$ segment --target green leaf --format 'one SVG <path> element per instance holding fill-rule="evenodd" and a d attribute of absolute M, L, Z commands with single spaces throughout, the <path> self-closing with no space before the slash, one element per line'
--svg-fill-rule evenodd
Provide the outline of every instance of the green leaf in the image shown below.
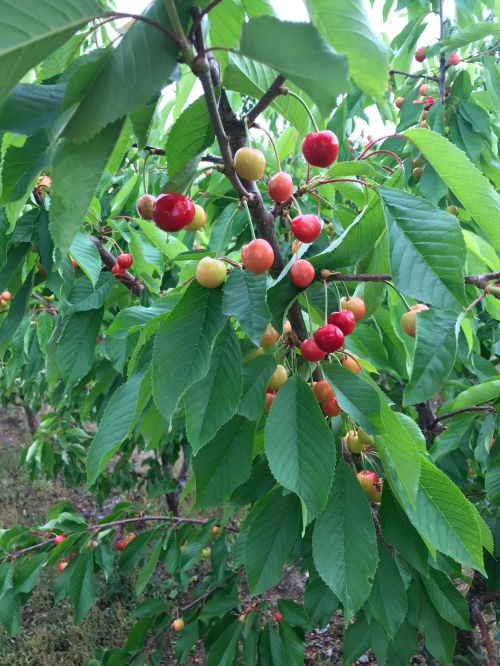
<path fill-rule="evenodd" d="M 206 289 L 193 280 L 180 300 L 161 325 L 156 335 L 153 357 L 153 397 L 156 405 L 165 420 L 169 422 L 179 402 L 188 388 L 205 377 L 210 369 L 211 352 L 216 338 L 227 321 L 221 310 L 222 296 L 222 289 Z"/>
<path fill-rule="evenodd" d="M 460 491 L 446 475 L 425 458 L 421 456 L 421 477 L 415 506 L 404 503 L 403 508 L 409 519 L 424 539 L 438 550 L 466 566 L 472 567 L 481 572 L 484 571 L 482 555 L 482 542 L 480 530 L 470 504 Z M 391 484 L 394 490 L 394 484 L 391 480 Z"/>
<path fill-rule="evenodd" d="M 304 666 L 304 655 L 305 649 L 304 640 L 297 635 L 297 634 L 287 622 L 287 618 L 285 616 L 285 622 L 280 622 L 278 628 L 280 637 L 285 648 L 287 666 Z"/>
<path fill-rule="evenodd" d="M 457 218 L 449 213 L 434 207 L 422 199 L 402 191 L 382 186 L 380 190 L 384 204 L 389 230 L 391 272 L 395 284 L 402 292 L 415 298 L 439 307 L 460 310 L 462 305 L 466 304 L 463 281 L 466 253 L 464 240 Z"/>
<path fill-rule="evenodd" d="M 78 555 L 71 567 L 71 574 L 68 589 L 68 596 L 74 607 L 75 613 L 75 622 L 80 623 L 85 617 L 93 606 L 95 599 L 93 561 L 93 553 L 90 551 L 84 551 Z"/>
<path fill-rule="evenodd" d="M 264 409 L 267 382 L 276 368 L 276 363 L 273 356 L 269 354 L 263 354 L 243 364 L 243 393 L 240 405 L 238 409 L 238 413 L 250 420 L 257 420 L 261 416 Z"/>
<path fill-rule="evenodd" d="M 79 145 L 63 140 L 59 145 L 55 153 L 52 164 L 52 171 L 51 206 L 49 214 L 50 222 L 50 232 L 56 246 L 63 255 L 67 252 L 81 226 L 84 217 L 95 193 L 108 160 L 120 135 L 123 122 L 117 122 L 108 126 L 92 139 L 86 143 Z M 72 174 L 70 179 L 67 174 Z"/>
<path fill-rule="evenodd" d="M 343 664 L 346 666 L 354 662 L 365 652 L 370 648 L 370 627 L 365 616 L 361 613 L 357 617 L 355 622 L 347 624 L 344 635 L 343 646 Z"/>
<path fill-rule="evenodd" d="M 76 111 L 66 128 L 65 135 L 77 143 L 87 141 L 109 124 L 124 116 L 139 105 L 148 103 L 154 95 L 168 83 L 177 67 L 178 46 L 155 27 L 137 20 L 123 37 L 119 44 L 112 50 L 102 68 L 90 82 Z M 163 2 L 157 0 L 145 11 L 144 15 L 174 33 L 175 31 L 168 20 Z M 188 2 L 178 3 L 181 20 L 185 23 L 189 14 Z"/>
<path fill-rule="evenodd" d="M 404 390 L 403 399 L 404 406 L 426 401 L 437 394 L 447 379 L 453 367 L 457 350 L 458 319 L 455 312 L 448 310 L 431 309 L 419 313 L 417 319 L 416 341 L 412 372 L 409 381 Z"/>
<path fill-rule="evenodd" d="M 87 460 L 87 488 L 92 487 L 95 481 L 127 434 L 134 415 L 134 409 L 139 393 L 142 375 L 136 374 L 126 383 L 120 386 L 114 393 L 105 409 L 96 434 L 89 449 Z"/>
<path fill-rule="evenodd" d="M 455 399 L 453 403 L 453 409 L 460 409 L 466 407 L 496 400 L 500 395 L 500 380 L 493 380 L 484 382 L 471 387 L 461 392 Z"/>
<path fill-rule="evenodd" d="M 101 274 L 102 265 L 99 253 L 95 245 L 84 232 L 78 231 L 70 247 L 70 254 L 94 286 Z"/>
<path fill-rule="evenodd" d="M 97 284 L 94 287 L 87 277 L 83 277 L 75 280 L 68 298 L 68 304 L 64 305 L 63 315 L 68 315 L 77 312 L 93 310 L 98 309 L 103 306 L 107 296 L 115 282 L 114 276 L 108 272 L 100 274 Z"/>
<path fill-rule="evenodd" d="M 266 301 L 266 288 L 267 276 L 253 273 L 247 270 L 235 269 L 230 274 L 224 286 L 224 294 L 222 306 L 224 314 L 236 317 L 251 342 L 258 346 L 271 317 Z"/>
<path fill-rule="evenodd" d="M 47 129 L 52 125 L 56 118 L 63 100 L 66 88 L 64 84 L 42 85 L 18 83 L 0 109 L 0 132 L 12 132 L 28 136 L 34 134 L 42 129 Z"/>
<path fill-rule="evenodd" d="M 251 512 L 251 522 L 246 541 L 245 554 L 245 568 L 249 586 L 252 596 L 260 594 L 272 586 L 280 579 L 285 561 L 296 540 L 300 534 L 301 518 L 300 503 L 293 494 L 283 494 L 282 488 L 277 487 L 257 503 Z"/>
<path fill-rule="evenodd" d="M 215 436 L 193 459 L 193 467 L 196 479 L 196 505 L 202 507 L 212 506 L 227 499 L 235 489 L 248 479 L 251 473 L 253 441 L 255 430 L 255 424 L 242 417 L 236 415 L 218 431 Z"/>
<path fill-rule="evenodd" d="M 495 36 L 500 35 L 500 25 L 498 22 L 490 21 L 472 23 L 472 24 L 455 32 L 450 36 L 444 39 L 439 43 L 443 46 L 447 46 L 452 49 L 459 48 L 463 46 L 468 46 L 472 43 L 488 36 Z"/>
<path fill-rule="evenodd" d="M 46 131 L 41 131 L 36 134 L 27 138 L 24 144 L 19 147 L 12 145 L 8 148 L 4 157 L 2 168 L 2 186 L 1 199 L 2 203 L 15 202 L 26 197 L 33 186 L 40 171 L 48 165 L 49 159 L 48 149 L 49 139 Z"/>
<path fill-rule="evenodd" d="M 327 502 L 334 474 L 336 458 L 336 451 L 332 433 L 327 424 L 317 401 L 308 384 L 296 376 L 291 376 L 280 389 L 272 403 L 265 427 L 265 450 L 271 472 L 278 482 L 289 490 L 297 494 L 307 509 L 307 518 L 304 522 L 308 522 L 322 511 Z"/>
<path fill-rule="evenodd" d="M 9 636 L 14 636 L 22 625 L 21 616 L 21 596 L 16 594 L 12 591 L 9 591 L 0 598 L 0 621 L 3 625 Z"/>
<path fill-rule="evenodd" d="M 162 542 L 160 541 L 154 548 L 147 561 L 139 571 L 137 577 L 135 586 L 136 596 L 140 596 L 144 590 L 154 571 L 158 562 L 162 548 Z"/>
<path fill-rule="evenodd" d="M 388 637 L 392 639 L 396 636 L 398 631 L 406 616 L 407 608 L 407 598 L 405 586 L 393 557 L 383 543 L 379 543 L 379 563 L 373 584 L 371 595 L 368 602 L 373 617 L 381 623 Z"/>
<path fill-rule="evenodd" d="M 207 659 L 207 666 L 231 666 L 236 663 L 238 640 L 240 636 L 243 626 L 241 622 L 235 621 L 228 626 L 211 646 L 208 652 Z"/>
<path fill-rule="evenodd" d="M 461 150 L 442 136 L 430 130 L 424 129 L 410 129 L 403 133 L 418 147 L 435 170 L 489 238 L 490 242 L 495 245 L 497 237 L 496 215 L 500 207 L 500 197 L 491 184 L 479 170 L 475 167 Z M 470 187 L 470 183 L 474 183 L 474 187 Z"/>
<path fill-rule="evenodd" d="M 103 309 L 96 311 L 92 310 L 80 312 L 70 315 L 63 332 L 57 343 L 56 354 L 57 365 L 67 386 L 71 385 L 86 375 L 92 367 L 97 336 L 99 332 L 103 315 Z"/>
<path fill-rule="evenodd" d="M 352 470 L 342 459 L 338 464 L 331 494 L 326 510 L 317 519 L 313 535 L 313 558 L 316 569 L 323 580 L 332 590 L 342 603 L 346 620 L 359 610 L 370 594 L 373 577 L 377 568 L 378 558 L 376 535 L 367 498 Z"/>
<path fill-rule="evenodd" d="M 11 340 L 14 334 L 20 325 L 25 314 L 31 294 L 35 274 L 32 271 L 27 277 L 24 283 L 12 300 L 6 317 L 0 327 L 0 344 Z M 10 266 L 7 263 L 7 268 Z M 0 283 L 2 282 L 0 277 Z"/>
<path fill-rule="evenodd" d="M 346 80 L 347 70 L 345 58 L 336 54 L 323 39 L 311 24 L 303 23 L 283 22 L 273 17 L 265 16 L 254 18 L 243 24 L 240 45 L 240 51 L 243 55 L 270 66 L 277 70 L 301 88 L 316 104 L 323 115 L 327 116 L 335 106 L 337 96 L 346 90 Z M 300 49 L 291 49 L 290 44 L 300 44 Z"/>
<path fill-rule="evenodd" d="M 444 620 L 431 603 L 426 592 L 420 583 L 414 581 L 409 589 L 409 608 L 414 609 L 417 620 L 418 628 L 424 634 L 425 646 L 434 657 L 442 664 L 449 666 L 451 665 L 455 647 L 456 637 L 456 632 L 455 627 Z"/>
<path fill-rule="evenodd" d="M 306 4 L 312 22 L 323 36 L 336 51 L 347 56 L 349 67 L 349 74 L 360 89 L 380 101 L 384 98 L 387 81 L 388 59 L 388 49 L 382 38 L 371 29 L 369 20 L 362 3 L 354 3 L 349 0 L 337 0 L 333 3 L 329 0 L 307 0 Z"/>
<path fill-rule="evenodd" d="M 200 154 L 214 142 L 214 132 L 208 111 L 204 94 L 186 108 L 172 126 L 169 132 L 166 147 L 168 170 L 171 176 L 183 168 L 190 159 Z"/>
<path fill-rule="evenodd" d="M 14 0 L 2 0 L 0 19 L 0 66 L 2 73 L 0 87 L 0 103 L 4 100 L 17 82 L 33 67 L 61 45 L 83 25 L 102 11 L 99 3 L 95 0 L 69 0 L 62 5 L 46 0 L 20 5 Z"/>
<path fill-rule="evenodd" d="M 239 343 L 231 325 L 228 322 L 216 339 L 211 355 L 209 372 L 198 382 L 190 387 L 185 393 L 184 400 L 186 415 L 186 431 L 188 440 L 195 455 L 207 442 L 212 439 L 222 425 L 231 419 L 238 409 L 242 392 L 242 386 L 241 353 Z"/>
<path fill-rule="evenodd" d="M 439 614 L 443 619 L 460 628 L 466 630 L 470 630 L 469 619 L 469 611 L 466 599 L 458 590 L 444 573 L 437 570 L 431 569 L 429 577 L 422 576 L 421 579 L 432 603 Z"/>
<path fill-rule="evenodd" d="M 312 624 L 323 628 L 328 622 L 330 618 L 338 608 L 339 601 L 333 592 L 323 582 L 320 578 L 315 578 L 307 583 L 304 593 L 304 607 L 309 616 Z"/>
<path fill-rule="evenodd" d="M 468 230 L 464 229 L 463 233 L 468 253 L 474 255 L 480 262 L 485 264 L 489 270 L 493 272 L 496 270 L 498 263 L 498 257 L 493 247 L 487 242 L 484 239 Z"/>

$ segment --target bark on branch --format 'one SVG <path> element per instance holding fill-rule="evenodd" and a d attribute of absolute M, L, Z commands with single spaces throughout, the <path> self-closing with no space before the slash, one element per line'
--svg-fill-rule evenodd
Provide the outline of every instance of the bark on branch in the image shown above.
<path fill-rule="evenodd" d="M 281 90 L 286 78 L 280 75 L 279 75 L 271 85 L 265 94 L 247 114 L 247 122 L 250 127 L 256 120 L 259 115 L 273 102 L 275 98 L 281 94 Z"/>
<path fill-rule="evenodd" d="M 101 240 L 89 234 L 89 239 L 96 247 L 101 257 L 104 266 L 110 271 L 116 263 L 116 259 L 104 246 Z M 139 295 L 145 287 L 143 283 L 127 271 L 118 279 L 133 293 Z"/>

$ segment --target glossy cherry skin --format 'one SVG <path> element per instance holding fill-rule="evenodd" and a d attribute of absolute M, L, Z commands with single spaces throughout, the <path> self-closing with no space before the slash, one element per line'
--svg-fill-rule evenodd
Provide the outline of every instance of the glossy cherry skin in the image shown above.
<path fill-rule="evenodd" d="M 328 317 L 328 324 L 332 324 L 336 326 L 346 335 L 352 333 L 356 325 L 356 319 L 353 313 L 349 310 L 342 310 L 330 313 Z"/>
<path fill-rule="evenodd" d="M 373 486 L 378 480 L 377 475 L 371 471 L 368 470 L 364 471 L 360 471 L 357 475 L 357 479 L 360 484 L 367 494 L 370 492 Z"/>
<path fill-rule="evenodd" d="M 269 195 L 274 202 L 281 203 L 287 201 L 291 196 L 293 189 L 293 182 L 291 176 L 284 172 L 278 172 L 269 180 L 268 187 L 268 191 Z"/>
<path fill-rule="evenodd" d="M 112 266 L 111 271 L 114 275 L 118 278 L 125 275 L 126 270 L 123 268 L 117 263 Z"/>
<path fill-rule="evenodd" d="M 425 304 L 416 304 L 407 312 L 402 315 L 401 320 L 401 324 L 405 332 L 411 337 L 415 337 L 416 331 L 416 320 L 417 312 L 429 309 Z"/>
<path fill-rule="evenodd" d="M 365 302 L 358 296 L 354 295 L 348 299 L 344 297 L 341 298 L 341 309 L 345 310 L 349 310 L 353 313 L 356 320 L 357 321 L 363 317 L 365 313 L 366 309 Z"/>
<path fill-rule="evenodd" d="M 302 153 L 305 159 L 310 165 L 324 168 L 330 166 L 337 158 L 339 150 L 339 144 L 337 136 L 329 130 L 325 130 L 307 134 L 302 143 Z"/>
<path fill-rule="evenodd" d="M 427 96 L 430 88 L 431 87 L 427 84 L 422 84 L 419 88 L 419 95 L 423 97 Z"/>
<path fill-rule="evenodd" d="M 63 535 L 57 535 L 54 539 L 54 544 L 57 545 L 62 542 L 65 538 L 65 536 Z"/>
<path fill-rule="evenodd" d="M 185 624 L 183 618 L 178 618 L 172 622 L 171 626 L 174 631 L 178 633 L 183 631 Z"/>
<path fill-rule="evenodd" d="M 351 352 L 351 355 L 342 355 L 341 362 L 342 366 L 354 374 L 356 374 L 360 372 L 362 368 L 356 358 L 353 358 L 354 355 Z"/>
<path fill-rule="evenodd" d="M 314 280 L 315 274 L 315 270 L 311 263 L 306 260 L 302 259 L 295 261 L 290 270 L 290 277 L 294 285 L 300 288 L 307 288 Z"/>
<path fill-rule="evenodd" d="M 321 380 L 314 383 L 313 387 L 313 391 L 319 403 L 328 403 L 335 399 L 335 394 L 332 388 L 327 380 Z"/>
<path fill-rule="evenodd" d="M 424 99 L 424 109 L 427 111 L 434 105 L 435 101 L 435 99 L 431 96 L 429 96 Z"/>
<path fill-rule="evenodd" d="M 336 398 L 334 398 L 330 402 L 322 403 L 321 406 L 322 410 L 325 416 L 331 417 L 338 416 L 342 411 L 338 403 Z"/>
<path fill-rule="evenodd" d="M 155 197 L 149 194 L 145 194 L 139 198 L 137 202 L 137 209 L 141 218 L 150 220 L 153 219 L 153 206 L 155 201 Z"/>
<path fill-rule="evenodd" d="M 318 217 L 312 214 L 305 214 L 303 215 L 299 215 L 292 219 L 290 227 L 291 231 L 298 240 L 305 243 L 311 243 L 317 238 L 321 231 L 321 223 Z"/>
<path fill-rule="evenodd" d="M 276 391 L 286 382 L 288 378 L 288 374 L 286 369 L 282 364 L 278 364 L 275 370 L 271 376 L 268 381 L 268 389 L 271 391 Z"/>
<path fill-rule="evenodd" d="M 423 62 L 426 58 L 425 47 L 421 47 L 416 50 L 415 55 L 415 60 L 417 60 L 417 62 Z"/>
<path fill-rule="evenodd" d="M 133 257 L 129 254 L 124 254 L 126 253 L 119 255 L 117 258 L 117 262 L 120 267 L 124 269 L 127 269 L 132 266 L 133 262 Z"/>
<path fill-rule="evenodd" d="M 448 64 L 451 66 L 455 66 L 462 62 L 462 58 L 459 53 L 455 52 L 454 52 L 449 56 L 448 60 Z"/>
<path fill-rule="evenodd" d="M 336 326 L 331 324 L 328 324 L 317 329 L 314 334 L 314 339 L 317 345 L 324 351 L 328 353 L 338 350 L 344 344 L 344 335 L 340 329 Z"/>
<path fill-rule="evenodd" d="M 234 156 L 233 165 L 236 172 L 241 178 L 252 181 L 260 179 L 264 175 L 266 163 L 264 154 L 260 150 L 249 147 L 243 147 L 238 149 Z"/>
<path fill-rule="evenodd" d="M 270 244 L 265 239 L 255 239 L 243 247 L 241 253 L 241 257 L 244 267 L 254 273 L 259 274 L 265 273 L 270 269 L 274 262 L 274 252 Z"/>
<path fill-rule="evenodd" d="M 193 220 L 196 212 L 194 202 L 188 197 L 184 195 L 176 193 L 164 193 L 157 197 L 154 203 L 152 213 L 153 219 L 158 226 L 165 231 L 170 232 L 178 231 L 190 224 Z"/>
<path fill-rule="evenodd" d="M 191 223 L 185 227 L 190 231 L 196 231 L 205 225 L 206 221 L 206 214 L 204 208 L 198 204 L 195 204 L 195 214 L 193 219 Z"/>
<path fill-rule="evenodd" d="M 220 260 L 209 257 L 205 257 L 201 259 L 196 268 L 195 276 L 198 283 L 203 286 L 209 288 L 215 288 L 221 285 L 226 279 L 227 274 L 226 265 Z"/>
<path fill-rule="evenodd" d="M 10 291 L 6 290 L 0 294 L 0 299 L 4 300 L 5 301 L 10 301 L 12 297 L 12 295 Z"/>
<path fill-rule="evenodd" d="M 404 102 L 405 101 L 403 97 L 399 96 L 398 96 L 395 101 L 395 104 L 398 109 L 400 109 Z"/>
<path fill-rule="evenodd" d="M 323 350 L 319 348 L 315 341 L 310 338 L 305 340 L 301 344 L 300 349 L 302 357 L 306 360 L 312 362 L 318 362 L 325 358 L 326 354 Z"/>
<path fill-rule="evenodd" d="M 280 611 L 279 610 L 275 612 L 274 617 L 277 622 L 281 622 L 283 619 L 283 617 Z"/>

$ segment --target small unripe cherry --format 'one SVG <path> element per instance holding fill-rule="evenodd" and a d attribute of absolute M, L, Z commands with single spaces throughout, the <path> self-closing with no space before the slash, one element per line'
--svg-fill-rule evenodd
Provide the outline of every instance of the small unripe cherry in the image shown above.
<path fill-rule="evenodd" d="M 293 190 L 293 182 L 291 177 L 289 174 L 280 171 L 270 178 L 268 185 L 268 192 L 272 200 L 278 203 L 282 203 L 288 200 L 292 194 Z"/>
<path fill-rule="evenodd" d="M 211 258 L 207 256 L 208 257 L 203 257 L 197 265 L 195 274 L 197 282 L 201 285 L 208 288 L 217 288 L 225 281 L 227 274 L 226 265 L 220 260 Z"/>
<path fill-rule="evenodd" d="M 243 247 L 241 251 L 241 259 L 244 267 L 254 273 L 259 274 L 265 273 L 270 269 L 274 262 L 274 252 L 272 247 L 266 240 L 258 238 L 252 241 Z"/>
<path fill-rule="evenodd" d="M 425 47 L 421 47 L 416 50 L 414 58 L 419 62 L 423 62 L 426 58 L 426 56 Z"/>
<path fill-rule="evenodd" d="M 319 348 L 315 341 L 311 338 L 304 340 L 301 344 L 300 349 L 302 357 L 307 361 L 314 362 L 318 362 L 325 358 L 326 354 L 323 350 Z"/>
<path fill-rule="evenodd" d="M 425 110 L 422 114 L 422 121 L 426 121 L 428 117 L 428 112 L 426 111 Z"/>
<path fill-rule="evenodd" d="M 286 334 L 290 334 L 292 331 L 292 327 L 290 322 L 288 321 L 290 320 L 286 320 L 284 323 L 283 328 L 283 333 Z"/>
<path fill-rule="evenodd" d="M 411 337 L 415 337 L 416 329 L 416 320 L 417 312 L 430 309 L 424 304 L 417 304 L 411 307 L 410 311 L 405 312 L 401 317 L 401 324 L 405 332 Z"/>
<path fill-rule="evenodd" d="M 277 610 L 274 615 L 274 619 L 278 622 L 279 622 L 283 621 L 283 617 L 280 611 L 278 610 Z"/>
<path fill-rule="evenodd" d="M 326 403 L 321 403 L 321 407 L 324 414 L 328 417 L 334 417 L 340 415 L 342 411 L 338 403 L 336 398 L 333 398 L 332 400 Z"/>
<path fill-rule="evenodd" d="M 314 383 L 313 386 L 313 391 L 317 399 L 321 404 L 330 402 L 335 399 L 335 393 L 333 389 L 327 380 L 321 380 Z"/>
<path fill-rule="evenodd" d="M 419 88 L 419 95 L 423 97 L 427 95 L 430 88 L 429 84 L 425 84 L 424 82 Z"/>
<path fill-rule="evenodd" d="M 345 442 L 348 449 L 353 453 L 360 454 L 364 447 L 364 444 L 360 441 L 358 436 L 355 431 L 348 431 L 345 437 Z"/>
<path fill-rule="evenodd" d="M 63 535 L 57 535 L 54 539 L 54 544 L 57 545 L 62 542 L 65 538 L 65 536 Z"/>
<path fill-rule="evenodd" d="M 149 194 L 144 194 L 138 199 L 136 204 L 138 212 L 141 218 L 149 220 L 153 219 L 153 206 L 155 201 L 155 197 Z"/>
<path fill-rule="evenodd" d="M 415 180 L 419 180 L 423 172 L 423 169 L 420 167 L 415 167 L 412 172 L 412 175 Z"/>
<path fill-rule="evenodd" d="M 354 315 L 357 322 L 364 316 L 366 309 L 363 299 L 356 295 L 354 295 L 348 299 L 342 296 L 340 304 L 342 310 L 350 310 Z"/>
<path fill-rule="evenodd" d="M 275 344 L 279 338 L 279 334 L 277 330 L 271 325 L 273 324 L 268 324 L 264 333 L 261 339 L 260 344 L 262 346 L 269 346 Z"/>
<path fill-rule="evenodd" d="M 210 547 L 206 547 L 202 549 L 201 553 L 204 558 L 210 558 L 212 552 Z"/>
<path fill-rule="evenodd" d="M 356 359 L 355 355 L 350 352 L 350 355 L 344 354 L 341 358 L 341 363 L 344 368 L 355 374 L 359 373 L 362 369 L 359 363 Z"/>
<path fill-rule="evenodd" d="M 276 396 L 277 395 L 269 391 L 267 391 L 266 394 L 264 409 L 266 413 L 268 413 L 274 400 Z"/>
<path fill-rule="evenodd" d="M 129 254 L 127 253 L 123 253 L 125 254 L 120 254 L 117 258 L 117 262 L 120 267 L 124 269 L 127 269 L 132 266 L 133 262 L 133 257 Z"/>
<path fill-rule="evenodd" d="M 124 539 L 128 545 L 136 536 L 135 533 L 131 532 L 129 532 L 125 535 Z"/>
<path fill-rule="evenodd" d="M 269 379 L 267 384 L 269 389 L 276 391 L 287 381 L 288 375 L 286 369 L 282 364 L 278 364 L 275 370 Z"/>
<path fill-rule="evenodd" d="M 448 64 L 451 66 L 455 66 L 461 63 L 462 62 L 462 58 L 458 52 L 455 52 L 451 53 L 448 59 Z"/>
<path fill-rule="evenodd" d="M 220 532 L 220 526 L 216 525 L 211 528 L 211 535 L 214 537 L 218 536 Z"/>
<path fill-rule="evenodd" d="M 66 561 L 60 561 L 58 564 L 58 569 L 61 574 L 68 565 L 68 562 Z"/>
<path fill-rule="evenodd" d="M 353 332 L 356 325 L 356 319 L 354 315 L 350 310 L 346 309 L 341 309 L 343 310 L 332 312 L 328 317 L 328 323 L 335 325 L 345 334 L 343 335 L 348 335 Z"/>
<path fill-rule="evenodd" d="M 233 165 L 237 175 L 244 179 L 252 181 L 260 179 L 264 173 L 266 164 L 264 155 L 260 150 L 248 147 L 243 147 L 238 149 L 234 156 Z"/>
<path fill-rule="evenodd" d="M 4 301 L 10 301 L 12 297 L 11 291 L 5 290 L 0 294 L 0 298 Z"/>
<path fill-rule="evenodd" d="M 372 471 L 364 470 L 357 473 L 357 479 L 364 491 L 368 494 L 372 491 L 373 485 L 377 482 L 378 478 L 376 474 Z"/>
<path fill-rule="evenodd" d="M 171 626 L 174 631 L 178 633 L 182 632 L 185 626 L 185 622 L 184 622 L 183 618 L 177 618 L 172 622 Z"/>
<path fill-rule="evenodd" d="M 194 204 L 195 210 L 195 214 L 193 219 L 191 223 L 185 227 L 186 230 L 191 231 L 196 231 L 204 226 L 206 222 L 206 213 L 202 206 L 198 204 Z"/>
<path fill-rule="evenodd" d="M 457 206 L 453 205 L 451 205 L 447 207 L 447 211 L 453 215 L 457 216 L 458 214 L 458 210 Z"/>
<path fill-rule="evenodd" d="M 321 231 L 321 223 L 319 217 L 313 214 L 302 214 L 304 215 L 299 215 L 292 219 L 290 226 L 290 229 L 294 236 L 300 241 L 306 243 L 311 243 L 317 238 Z"/>
<path fill-rule="evenodd" d="M 77 269 L 79 266 L 77 262 L 75 261 L 73 257 L 70 257 L 70 260 L 72 265 L 74 269 Z"/>
<path fill-rule="evenodd" d="M 299 249 L 301 245 L 301 242 L 297 240 L 294 240 L 292 244 L 292 249 L 291 247 L 292 253 L 292 254 L 296 254 Z"/>
<path fill-rule="evenodd" d="M 395 100 L 395 106 L 399 109 L 401 108 L 405 100 L 404 97 L 400 96 L 398 96 Z"/>
<path fill-rule="evenodd" d="M 126 271 L 117 263 L 116 263 L 111 267 L 111 272 L 118 278 L 124 276 Z"/>
<path fill-rule="evenodd" d="M 429 126 L 427 122 L 425 121 L 421 121 L 423 122 L 419 123 L 419 127 L 425 129 L 429 129 Z"/>
<path fill-rule="evenodd" d="M 344 344 L 344 335 L 340 329 L 336 326 L 331 324 L 326 325 L 318 328 L 313 335 L 314 339 L 319 348 L 328 353 L 338 350 Z"/>
<path fill-rule="evenodd" d="M 314 280 L 315 274 L 315 270 L 312 264 L 308 260 L 300 259 L 295 261 L 290 270 L 290 277 L 294 285 L 300 288 L 307 288 Z"/>
<path fill-rule="evenodd" d="M 7 305 L 7 301 L 4 301 L 4 300 L 0 298 L 0 309 L 1 309 L 5 306 Z"/>

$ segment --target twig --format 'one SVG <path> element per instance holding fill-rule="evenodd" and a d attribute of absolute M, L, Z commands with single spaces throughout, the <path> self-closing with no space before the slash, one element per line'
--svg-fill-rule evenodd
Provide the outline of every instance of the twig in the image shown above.
<path fill-rule="evenodd" d="M 44 304 L 48 313 L 53 315 L 57 314 L 57 309 L 53 306 L 44 298 L 40 295 L 34 292 L 31 294 L 32 298 Z"/>
<path fill-rule="evenodd" d="M 192 27 L 190 31 L 190 36 L 192 40 L 197 31 L 201 24 L 203 17 L 209 13 L 221 0 L 212 0 L 205 8 L 204 10 L 198 13 L 194 18 Z"/>
<path fill-rule="evenodd" d="M 262 97 L 248 113 L 246 117 L 248 125 L 250 126 L 255 122 L 257 118 L 281 93 L 281 89 L 286 79 L 283 76 L 279 75 L 274 81 L 266 92 Z"/>
<path fill-rule="evenodd" d="M 392 281 L 392 276 L 388 274 L 343 274 L 339 272 L 329 272 L 329 275 L 321 278 L 330 281 L 342 281 L 365 282 L 383 282 Z M 471 284 L 479 288 L 483 288 L 491 281 L 500 279 L 500 272 L 495 273 L 491 273 L 475 275 L 464 275 L 464 282 L 467 284 Z"/>
<path fill-rule="evenodd" d="M 440 56 L 439 77 L 438 81 L 439 85 L 440 102 L 443 103 L 445 99 L 446 95 L 445 85 L 446 69 L 446 60 L 443 52 Z M 444 25 L 443 4 L 443 0 L 439 0 L 439 17 L 440 31 L 439 40 L 442 41 L 444 36 Z"/>
<path fill-rule="evenodd" d="M 475 600 L 472 605 L 472 616 L 480 631 L 483 642 L 487 654 L 488 666 L 498 666 L 498 662 L 493 643 L 490 636 L 484 619 L 482 615 L 479 602 Z"/>
<path fill-rule="evenodd" d="M 439 81 L 438 77 L 434 76 L 431 76 L 423 74 L 415 74 L 409 73 L 404 71 L 391 69 L 388 74 L 392 75 L 396 74 L 403 75 L 409 78 L 414 78 L 419 79 L 421 78 L 434 81 L 437 82 Z"/>
<path fill-rule="evenodd" d="M 491 405 L 478 405 L 474 406 L 466 407 L 454 410 L 439 416 L 437 416 L 431 424 L 431 428 L 437 423 L 444 420 L 452 417 L 458 414 L 470 412 L 484 412 L 493 413 L 497 410 Z"/>
<path fill-rule="evenodd" d="M 492 603 L 498 601 L 500 598 L 500 590 L 498 590 L 493 592 L 487 593 L 483 596 L 482 601 L 485 604 Z"/>
<path fill-rule="evenodd" d="M 195 599 L 189 603 L 181 607 L 180 610 L 183 613 L 200 602 L 204 601 L 206 599 L 218 589 L 219 588 L 215 587 L 210 589 L 206 592 Z"/>
<path fill-rule="evenodd" d="M 217 164 L 224 164 L 224 159 L 223 161 L 222 157 L 210 154 L 208 154 L 201 157 L 201 161 Z"/>

